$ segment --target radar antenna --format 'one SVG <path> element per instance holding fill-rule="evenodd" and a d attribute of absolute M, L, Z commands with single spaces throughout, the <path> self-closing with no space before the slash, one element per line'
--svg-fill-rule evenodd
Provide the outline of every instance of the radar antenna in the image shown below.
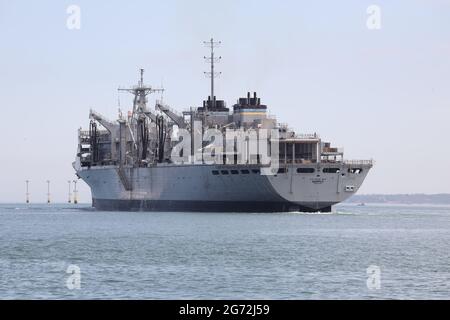
<path fill-rule="evenodd" d="M 137 86 L 129 88 L 119 88 L 118 91 L 125 91 L 131 93 L 135 96 L 133 107 L 133 113 L 137 112 L 141 112 L 143 113 L 148 112 L 146 105 L 147 101 L 147 95 L 157 92 L 162 92 L 165 90 L 162 88 L 153 88 L 150 86 L 145 86 L 143 78 L 144 73 L 144 69 L 140 69 L 140 79 Z"/>

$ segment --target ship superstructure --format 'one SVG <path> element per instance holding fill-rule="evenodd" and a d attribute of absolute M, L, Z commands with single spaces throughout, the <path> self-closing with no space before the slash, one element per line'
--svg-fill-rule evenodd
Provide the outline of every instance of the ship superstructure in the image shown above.
<path fill-rule="evenodd" d="M 346 161 L 342 150 L 324 141 L 316 134 L 299 134 L 267 113 L 267 109 L 256 92 L 248 93 L 228 109 L 224 101 L 216 98 L 214 91 L 214 78 L 218 75 L 213 66 L 220 58 L 215 57 L 213 49 L 220 44 L 212 39 L 206 43 L 211 48 L 211 55 L 207 58 L 212 70 L 206 74 L 211 77 L 211 93 L 199 107 L 179 112 L 160 100 L 156 100 L 154 111 L 148 108 L 148 95 L 164 91 L 144 84 L 144 70 L 140 70 L 140 77 L 137 86 L 119 90 L 131 93 L 133 97 L 132 110 L 125 115 L 120 112 L 117 120 L 111 121 L 91 109 L 89 130 L 79 130 L 79 140 L 77 156 L 74 165 L 77 175 L 91 187 L 93 206 L 101 210 L 218 211 L 257 212 L 292 211 L 331 212 L 331 206 L 348 198 L 358 190 L 372 165 L 372 160 Z M 268 145 L 270 157 L 259 149 L 261 143 L 252 154 L 248 136 L 262 137 L 264 132 L 269 132 Z M 242 148 L 226 139 L 219 144 L 220 134 L 226 136 L 228 132 L 237 132 L 247 136 Z M 180 149 L 182 144 L 191 148 Z"/>

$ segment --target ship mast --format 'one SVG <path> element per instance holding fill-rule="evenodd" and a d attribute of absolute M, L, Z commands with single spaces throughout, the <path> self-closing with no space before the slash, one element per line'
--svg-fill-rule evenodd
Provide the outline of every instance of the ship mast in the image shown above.
<path fill-rule="evenodd" d="M 210 63 L 211 71 L 209 72 L 205 72 L 205 75 L 209 76 L 211 79 L 211 97 L 210 95 L 211 103 L 211 108 L 215 108 L 214 86 L 214 78 L 219 76 L 222 72 L 215 72 L 214 69 L 214 63 L 220 61 L 222 57 L 217 57 L 217 59 L 214 55 L 214 48 L 215 48 L 219 47 L 221 43 L 220 41 L 216 41 L 212 38 L 211 37 L 210 41 L 205 41 L 204 44 L 207 47 L 211 49 L 210 57 L 206 57 L 206 55 L 204 58 L 206 62 Z M 208 109 L 208 105 L 206 103 L 205 110 L 205 115 Z"/>
<path fill-rule="evenodd" d="M 137 112 L 142 113 L 148 112 L 146 104 L 147 102 L 147 95 L 157 92 L 162 92 L 165 90 L 162 88 L 153 88 L 150 86 L 145 86 L 143 78 L 144 73 L 144 69 L 140 69 L 140 79 L 137 86 L 129 88 L 119 88 L 118 91 L 125 91 L 131 93 L 135 96 L 134 100 L 133 109 L 133 114 Z"/>

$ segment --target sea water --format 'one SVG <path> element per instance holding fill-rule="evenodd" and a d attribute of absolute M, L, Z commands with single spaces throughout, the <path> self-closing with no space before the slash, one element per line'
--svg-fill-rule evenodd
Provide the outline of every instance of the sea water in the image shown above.
<path fill-rule="evenodd" d="M 373 205 L 359 206 L 347 204 L 338 205 L 331 214 L 279 213 L 206 213 L 184 212 L 103 212 L 92 209 L 89 205 L 23 204 L 1 204 L 0 209 L 0 299 L 450 299 L 450 206 Z"/>

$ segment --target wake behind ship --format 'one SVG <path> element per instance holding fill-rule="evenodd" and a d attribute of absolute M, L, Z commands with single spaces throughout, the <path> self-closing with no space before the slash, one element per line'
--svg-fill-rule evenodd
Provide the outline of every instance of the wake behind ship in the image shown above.
<path fill-rule="evenodd" d="M 77 175 L 91 187 L 93 206 L 100 210 L 243 212 L 281 212 L 285 211 L 330 212 L 333 205 L 345 200 L 359 189 L 372 165 L 372 160 L 344 160 L 343 150 L 323 141 L 317 134 L 299 134 L 267 114 L 267 107 L 255 93 L 239 98 L 230 110 L 223 100 L 217 100 L 214 91 L 214 63 L 218 60 L 214 55 L 214 49 L 219 43 L 212 40 L 205 43 L 211 48 L 210 65 L 211 93 L 201 106 L 179 113 L 161 101 L 156 100 L 154 112 L 147 107 L 149 95 L 163 90 L 144 85 L 142 69 L 138 85 L 127 89 L 118 89 L 130 93 L 134 96 L 132 111 L 125 116 L 120 112 L 117 121 L 111 121 L 91 109 L 89 130 L 79 130 L 79 140 L 76 160 L 73 164 Z"/>

